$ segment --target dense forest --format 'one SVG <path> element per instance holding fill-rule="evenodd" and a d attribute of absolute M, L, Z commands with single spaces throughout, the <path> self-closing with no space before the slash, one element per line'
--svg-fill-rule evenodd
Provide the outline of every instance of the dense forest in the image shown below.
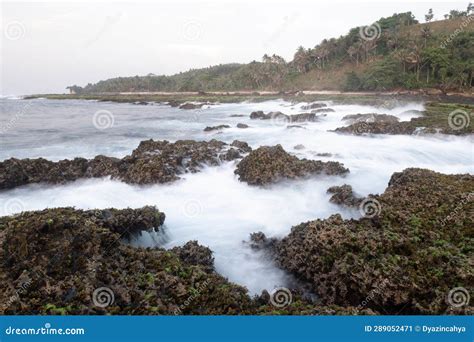
<path fill-rule="evenodd" d="M 68 87 L 72 92 L 80 93 L 147 91 L 199 91 L 327 89 L 353 91 L 431 88 L 437 88 L 443 90 L 460 90 L 474 87 L 474 5 L 470 3 L 465 11 L 452 10 L 449 14 L 444 15 L 445 20 L 433 21 L 434 15 L 431 9 L 425 16 L 424 23 L 420 23 L 411 12 L 397 14 L 381 19 L 369 26 L 353 28 L 344 36 L 324 40 L 313 48 L 299 47 L 290 62 L 277 55 L 264 55 L 261 61 L 253 61 L 247 64 L 226 64 L 191 70 L 170 76 L 150 74 L 146 76 L 124 77 L 115 78 L 88 85 L 83 88 L 75 85 Z"/>

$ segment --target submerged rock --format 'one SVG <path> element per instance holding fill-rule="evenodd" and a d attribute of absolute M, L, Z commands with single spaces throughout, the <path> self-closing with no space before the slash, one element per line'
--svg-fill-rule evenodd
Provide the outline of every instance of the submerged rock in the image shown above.
<path fill-rule="evenodd" d="M 252 150 L 252 149 L 248 144 L 248 143 L 242 141 L 236 140 L 234 140 L 231 144 L 231 146 L 238 148 L 241 152 L 246 153 L 251 152 Z"/>
<path fill-rule="evenodd" d="M 327 189 L 327 193 L 332 194 L 332 196 L 329 201 L 336 204 L 344 205 L 350 207 L 356 207 L 362 202 L 363 198 L 356 197 L 351 186 L 346 184 L 340 186 L 334 186 Z"/>
<path fill-rule="evenodd" d="M 209 249 L 192 242 L 168 251 L 161 248 L 134 248 L 122 242 L 121 238 L 131 225 L 135 231 L 152 228 L 164 220 L 164 215 L 154 208 L 118 210 L 109 209 L 109 215 L 104 211 L 85 211 L 68 208 L 60 208 L 33 212 L 26 212 L 16 216 L 0 218 L 1 243 L 0 284 L 0 313 L 5 314 L 139 314 L 239 314 L 254 312 L 254 305 L 244 288 L 233 284 L 214 272 L 212 255 Z"/>
<path fill-rule="evenodd" d="M 230 128 L 230 126 L 228 125 L 222 124 L 224 125 L 212 126 L 208 126 L 203 130 L 206 132 L 212 131 L 225 129 L 226 128 Z"/>
<path fill-rule="evenodd" d="M 318 174 L 337 175 L 342 175 L 350 171 L 337 162 L 324 162 L 304 159 L 300 159 L 287 153 L 280 144 L 272 147 L 267 146 L 261 147 L 253 151 L 239 162 L 235 174 L 239 175 L 239 180 L 252 185 L 264 185 L 274 183 L 282 179 L 295 179 Z"/>
<path fill-rule="evenodd" d="M 203 141 L 181 140 L 175 142 L 146 140 L 141 142 L 131 155 L 120 159 L 102 156 L 98 156 L 91 160 L 79 158 L 54 162 L 42 158 L 34 159 L 19 159 L 13 158 L 0 162 L 0 189 L 9 189 L 26 184 L 43 182 L 55 184 L 68 182 L 83 178 L 103 177 L 108 176 L 129 183 L 141 184 L 164 183 L 179 179 L 179 175 L 188 172 L 198 172 L 202 164 L 217 165 L 223 160 L 232 160 L 236 158 L 241 158 L 241 153 L 248 153 L 251 149 L 246 143 L 238 142 L 231 146 L 221 141 L 213 140 L 207 142 Z M 227 153 L 233 146 L 236 153 Z"/>
<path fill-rule="evenodd" d="M 289 118 L 289 122 L 293 123 L 294 122 L 313 122 L 318 120 L 317 117 L 318 116 L 314 113 L 301 113 L 303 114 L 298 114 L 290 115 Z"/>
<path fill-rule="evenodd" d="M 303 113 L 290 115 L 284 114 L 281 112 L 270 112 L 266 114 L 262 111 L 257 111 L 250 114 L 250 119 L 271 120 L 282 122 L 292 123 L 305 122 L 313 122 L 318 120 L 316 113 Z"/>
<path fill-rule="evenodd" d="M 342 118 L 342 120 L 347 121 L 348 121 L 352 124 L 361 122 L 366 123 L 391 123 L 391 124 L 399 122 L 399 118 L 393 115 L 381 114 L 371 113 L 373 114 L 355 114 L 347 115 Z"/>
<path fill-rule="evenodd" d="M 236 127 L 242 129 L 248 128 L 250 127 L 246 124 L 240 123 L 238 123 Z"/>
<path fill-rule="evenodd" d="M 335 112 L 335 110 L 331 108 L 321 108 L 312 110 L 311 109 L 311 113 L 319 114 L 324 113 Z"/>
<path fill-rule="evenodd" d="M 276 244 L 277 263 L 300 279 L 310 282 L 314 291 L 325 305 L 353 306 L 360 308 L 370 308 L 385 314 L 443 314 L 447 313 L 472 314 L 474 310 L 471 303 L 455 306 L 447 299 L 451 290 L 461 287 L 465 288 L 467 293 L 472 293 L 474 281 L 472 262 L 474 246 L 472 239 L 474 219 L 471 213 L 474 196 L 474 175 L 446 175 L 423 169 L 407 169 L 402 172 L 394 173 L 385 192 L 381 195 L 372 198 L 364 206 L 371 206 L 376 209 L 376 214 L 356 220 L 344 220 L 337 214 L 327 219 L 310 221 L 293 227 L 290 234 Z"/>
<path fill-rule="evenodd" d="M 250 246 L 252 249 L 259 250 L 263 250 L 270 253 L 273 251 L 274 247 L 278 240 L 275 238 L 267 238 L 265 234 L 262 232 L 257 232 L 255 233 L 251 233 L 250 236 Z"/>
<path fill-rule="evenodd" d="M 316 109 L 320 108 L 327 107 L 327 105 L 323 103 L 322 103 L 317 102 L 306 105 L 304 105 L 300 108 L 303 110 L 307 110 Z"/>
<path fill-rule="evenodd" d="M 366 134 L 387 134 L 398 135 L 402 134 L 406 135 L 410 135 L 414 133 L 416 129 L 416 127 L 411 126 L 409 122 L 400 122 L 396 123 L 384 122 L 358 122 L 348 126 L 336 128 L 334 131 L 340 133 L 348 133 L 357 135 Z"/>
<path fill-rule="evenodd" d="M 187 109 L 185 110 L 193 109 L 197 109 L 201 108 L 206 104 L 204 103 L 193 103 L 187 102 L 179 105 L 179 109 Z"/>

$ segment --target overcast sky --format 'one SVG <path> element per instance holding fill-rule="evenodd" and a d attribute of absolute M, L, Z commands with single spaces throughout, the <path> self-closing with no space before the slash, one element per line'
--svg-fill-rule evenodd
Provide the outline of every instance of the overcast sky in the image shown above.
<path fill-rule="evenodd" d="M 2 1 L 1 81 L 0 95 L 63 92 L 68 85 L 77 84 L 82 86 L 112 77 L 153 74 L 171 74 L 191 68 L 203 67 L 221 63 L 237 62 L 246 63 L 253 60 L 260 60 L 264 53 L 278 54 L 289 60 L 298 46 L 312 47 L 325 38 L 337 37 L 348 32 L 349 28 L 368 24 L 397 12 L 412 11 L 421 22 L 430 7 L 434 9 L 435 19 L 440 19 L 451 9 L 465 9 L 469 1 L 363 1 L 305 1 L 301 0 L 271 1 L 262 0 L 154 1 L 135 0 L 127 2 L 103 1 L 83 1 L 71 3 L 64 1 L 42 2 Z"/>

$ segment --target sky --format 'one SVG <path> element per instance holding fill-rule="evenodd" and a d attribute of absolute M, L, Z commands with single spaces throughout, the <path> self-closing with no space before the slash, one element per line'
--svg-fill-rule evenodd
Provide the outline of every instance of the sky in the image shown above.
<path fill-rule="evenodd" d="M 2 33 L 0 49 L 1 62 L 0 95 L 17 95 L 47 93 L 64 93 L 66 86 L 76 84 L 81 86 L 111 77 L 143 75 L 150 73 L 167 75 L 190 69 L 231 62 L 247 63 L 253 60 L 260 60 L 264 53 L 280 55 L 290 61 L 298 46 L 313 47 L 325 38 L 337 37 L 347 33 L 351 27 L 369 25 L 381 17 L 386 17 L 399 12 L 412 11 L 418 20 L 422 21 L 429 8 L 433 8 L 435 19 L 440 19 L 452 9 L 465 10 L 469 1 L 374 1 L 260 0 L 193 0 L 177 0 L 91 1 L 5 1 L 1 0 L 1 23 Z"/>

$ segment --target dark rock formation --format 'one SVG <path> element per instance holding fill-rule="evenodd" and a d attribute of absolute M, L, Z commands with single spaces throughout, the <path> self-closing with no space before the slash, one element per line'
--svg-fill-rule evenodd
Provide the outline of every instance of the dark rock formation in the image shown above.
<path fill-rule="evenodd" d="M 350 171 L 337 162 L 324 162 L 304 159 L 300 159 L 287 153 L 280 144 L 272 147 L 264 146 L 253 151 L 247 156 L 240 161 L 235 172 L 239 176 L 239 180 L 252 185 L 264 185 L 274 183 L 282 179 L 295 179 L 323 173 L 329 175 L 341 175 Z"/>
<path fill-rule="evenodd" d="M 372 134 L 389 134 L 396 135 L 401 134 L 408 135 L 416 133 L 417 129 L 412 122 L 399 122 L 398 118 L 394 116 L 385 114 L 355 114 L 346 116 L 342 119 L 352 123 L 348 126 L 336 128 L 335 132 L 348 133 L 359 135 L 367 133 Z M 418 132 L 429 133 L 435 133 L 435 130 L 429 129 L 423 129 Z"/>
<path fill-rule="evenodd" d="M 393 174 L 388 187 L 382 195 L 371 198 L 381 211 L 376 217 L 356 220 L 344 220 L 337 214 L 327 219 L 307 222 L 293 227 L 289 235 L 276 244 L 277 260 L 281 266 L 302 280 L 313 284 L 313 289 L 324 305 L 354 306 L 361 308 L 371 308 L 384 314 L 474 314 L 474 309 L 470 303 L 458 307 L 451 305 L 447 299 L 451 290 L 463 286 L 469 294 L 473 292 L 474 276 L 472 270 L 474 217 L 471 213 L 474 189 L 474 175 L 445 175 L 423 169 L 408 169 L 402 172 Z"/>
<path fill-rule="evenodd" d="M 293 123 L 298 122 L 312 122 L 317 121 L 317 115 L 313 113 L 301 113 L 303 114 L 298 114 L 290 115 L 289 118 L 289 122 Z"/>
<path fill-rule="evenodd" d="M 270 120 L 289 120 L 289 116 L 278 111 L 276 112 L 270 112 L 266 114 L 262 111 L 255 111 L 257 112 L 252 112 L 250 115 L 250 119 Z"/>
<path fill-rule="evenodd" d="M 206 132 L 220 130 L 227 128 L 231 128 L 230 127 L 229 125 L 222 124 L 224 125 L 212 126 L 208 126 L 203 130 Z"/>
<path fill-rule="evenodd" d="M 314 155 L 321 157 L 331 157 L 334 155 L 332 154 L 327 152 L 324 152 L 320 153 L 315 153 Z"/>
<path fill-rule="evenodd" d="M 305 122 L 312 122 L 317 121 L 317 115 L 314 113 L 305 113 L 289 115 L 284 114 L 280 112 L 270 112 L 266 114 L 262 111 L 258 111 L 250 113 L 250 119 L 273 120 L 290 123 Z"/>
<path fill-rule="evenodd" d="M 236 127 L 239 128 L 244 129 L 250 127 L 246 124 L 240 123 L 238 123 Z"/>
<path fill-rule="evenodd" d="M 250 244 L 249 244 L 252 249 L 259 250 L 264 250 L 264 251 L 272 253 L 275 245 L 278 241 L 276 238 L 267 238 L 265 234 L 262 232 L 257 232 L 255 233 L 251 233 L 250 236 Z"/>
<path fill-rule="evenodd" d="M 231 283 L 213 271 L 212 255 L 208 249 L 193 242 L 169 251 L 159 248 L 152 249 L 134 248 L 120 241 L 129 224 L 137 228 L 153 228 L 144 222 L 151 223 L 153 227 L 161 213 L 157 209 L 113 211 L 114 220 L 111 225 L 95 212 L 76 210 L 69 207 L 32 212 L 26 212 L 16 216 L 0 218 L 0 252 L 1 256 L 0 271 L 0 314 L 7 314 L 166 314 L 239 314 L 254 312 L 254 305 L 244 288 Z M 93 294 L 96 290 L 104 287 L 110 289 L 109 293 Z"/>
<path fill-rule="evenodd" d="M 9 189 L 26 184 L 43 182 L 57 184 L 76 180 L 82 178 L 88 178 L 109 176 L 129 183 L 144 184 L 169 182 L 179 179 L 179 175 L 188 172 L 198 172 L 202 164 L 217 165 L 223 160 L 231 160 L 241 157 L 241 153 L 247 153 L 252 149 L 244 142 L 235 142 L 230 146 L 223 142 L 212 140 L 208 142 L 203 141 L 181 140 L 175 142 L 146 140 L 141 142 L 131 155 L 120 159 L 102 156 L 98 156 L 91 160 L 76 158 L 72 160 L 63 160 L 56 162 L 49 161 L 42 158 L 34 159 L 20 159 L 13 158 L 0 162 L 0 189 Z M 227 153 L 233 147 L 236 152 Z"/>
<path fill-rule="evenodd" d="M 348 121 L 352 124 L 361 122 L 366 123 L 387 123 L 394 124 L 399 122 L 399 118 L 395 116 L 391 115 L 383 114 L 370 113 L 372 114 L 355 114 L 347 115 L 342 118 L 342 120 L 347 121 Z"/>
<path fill-rule="evenodd" d="M 231 146 L 238 148 L 241 152 L 246 153 L 251 152 L 252 150 L 252 149 L 248 144 L 248 143 L 242 141 L 236 140 L 235 140 L 231 143 L 230 147 Z"/>
<path fill-rule="evenodd" d="M 390 123 L 384 122 L 358 122 L 348 126 L 336 128 L 334 132 L 344 133 L 348 133 L 357 135 L 366 134 L 364 133 L 372 134 L 376 134 L 409 135 L 414 133 L 416 129 L 407 122 Z"/>
<path fill-rule="evenodd" d="M 359 205 L 363 199 L 356 197 L 351 186 L 346 184 L 340 186 L 334 186 L 327 189 L 327 193 L 332 194 L 332 197 L 330 198 L 330 202 L 341 205 L 344 205 L 350 207 L 355 207 Z"/>
<path fill-rule="evenodd" d="M 208 272 L 212 272 L 214 269 L 214 259 L 212 255 L 212 251 L 207 247 L 199 245 L 197 241 L 191 241 L 180 247 L 176 247 L 170 250 L 170 251 L 175 253 L 184 263 L 191 265 L 197 265 L 201 266 Z"/>
<path fill-rule="evenodd" d="M 180 104 L 179 107 L 181 109 L 187 109 L 185 110 L 193 109 L 197 109 L 201 108 L 206 104 L 204 103 L 193 103 L 185 102 L 187 103 Z"/>
<path fill-rule="evenodd" d="M 194 241 L 170 250 L 159 248 L 135 248 L 125 243 L 123 239 L 128 234 L 138 234 L 141 230 L 160 229 L 165 215 L 152 206 L 140 209 L 117 210 L 113 209 L 85 211 L 68 208 L 49 209 L 7 217 L 0 217 L 0 314 L 21 315 L 89 315 L 93 314 L 128 315 L 191 315 L 274 314 L 276 308 L 282 314 L 373 314 L 370 310 L 347 307 L 316 305 L 304 297 L 298 289 L 292 289 L 293 301 L 284 307 L 277 308 L 270 303 L 268 291 L 256 298 L 250 298 L 245 288 L 231 283 L 214 271 L 212 252 Z"/>

